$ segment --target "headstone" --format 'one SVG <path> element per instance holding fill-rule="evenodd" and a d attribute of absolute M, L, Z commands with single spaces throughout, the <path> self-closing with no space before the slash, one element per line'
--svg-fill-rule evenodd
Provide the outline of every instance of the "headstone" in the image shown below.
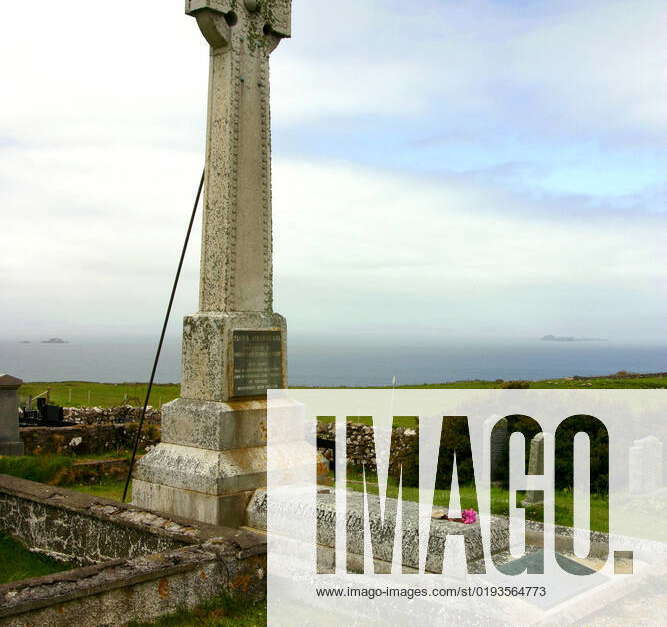
<path fill-rule="evenodd" d="M 291 36 L 291 0 L 186 0 L 186 13 L 194 17 L 210 48 L 210 67 L 199 313 L 184 318 L 181 398 L 162 407 L 162 443 L 141 459 L 133 478 L 133 502 L 142 507 L 230 527 L 243 524 L 245 508 L 254 490 L 266 484 L 266 389 L 287 387 L 285 318 L 273 312 L 272 259 L 271 151 L 269 84 L 269 56 L 283 38 Z"/>
<path fill-rule="evenodd" d="M 508 436 L 508 420 L 504 418 L 495 423 L 491 431 L 490 444 L 490 467 L 491 471 L 490 476 L 492 482 L 501 482 L 507 480 L 509 443 Z"/>
<path fill-rule="evenodd" d="M 542 475 L 544 472 L 544 433 L 538 433 L 531 441 L 529 456 L 528 475 Z M 534 491 L 528 490 L 524 503 L 531 504 L 538 504 L 543 502 L 543 491 Z"/>
<path fill-rule="evenodd" d="M 663 484 L 663 443 L 653 435 L 642 439 L 634 441 L 629 451 L 629 494 L 646 494 L 654 492 L 662 488 Z"/>
<path fill-rule="evenodd" d="M 9 456 L 21 456 L 24 452 L 24 446 L 19 434 L 18 391 L 23 382 L 22 380 L 7 374 L 0 374 L 0 455 Z"/>

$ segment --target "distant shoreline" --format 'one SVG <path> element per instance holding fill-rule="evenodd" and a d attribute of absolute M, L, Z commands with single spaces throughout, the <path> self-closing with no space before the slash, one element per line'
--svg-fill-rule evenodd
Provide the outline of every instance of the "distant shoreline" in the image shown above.
<path fill-rule="evenodd" d="M 605 338 L 589 338 L 585 337 L 563 336 L 557 336 L 549 334 L 542 337 L 539 341 L 552 342 L 570 343 L 579 342 L 606 342 L 609 341 Z"/>
<path fill-rule="evenodd" d="M 641 373 L 667 372 L 667 346 L 658 345 L 626 346 L 618 341 L 569 343 L 539 341 L 538 336 L 526 341 L 487 345 L 480 342 L 459 342 L 455 344 L 369 345 L 306 345 L 295 343 L 288 347 L 289 380 L 292 385 L 328 387 L 346 386 L 355 387 L 390 385 L 395 376 L 400 385 L 474 380 L 481 381 L 541 380 L 566 377 L 571 375 L 592 376 L 624 370 Z M 155 355 L 155 342 L 87 341 L 72 338 L 68 344 L 40 344 L 50 336 L 24 339 L 32 340 L 32 344 L 19 344 L 20 337 L 7 342 L 0 342 L 3 369 L 25 381 L 93 381 L 114 383 L 148 381 Z M 174 340 L 164 345 L 157 375 L 157 382 L 175 382 L 181 379 L 181 342 Z"/>
<path fill-rule="evenodd" d="M 43 344 L 58 344 L 56 345 L 64 344 L 68 344 L 69 342 L 58 337 L 54 337 L 47 340 L 42 340 L 38 343 Z M 32 344 L 32 341 L 28 340 L 19 340 L 19 344 Z"/>

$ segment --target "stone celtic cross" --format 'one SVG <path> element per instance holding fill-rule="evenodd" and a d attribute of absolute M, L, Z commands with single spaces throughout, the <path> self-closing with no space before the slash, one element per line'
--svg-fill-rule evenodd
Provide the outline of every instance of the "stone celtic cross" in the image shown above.
<path fill-rule="evenodd" d="M 290 37 L 291 0 L 188 0 L 185 11 L 195 18 L 211 49 L 209 89 L 204 227 L 200 290 L 200 311 L 272 311 L 271 158 L 269 83 L 269 56 L 283 37 Z"/>
<path fill-rule="evenodd" d="M 186 0 L 186 13 L 194 16 L 210 47 L 210 68 L 199 312 L 184 319 L 181 397 L 162 407 L 161 443 L 141 459 L 134 472 L 133 502 L 143 508 L 228 526 L 241 526 L 245 518 L 245 508 L 254 491 L 266 485 L 267 389 L 287 387 L 286 320 L 273 311 L 272 270 L 271 148 L 269 86 L 269 56 L 281 39 L 290 35 L 291 0 Z"/>

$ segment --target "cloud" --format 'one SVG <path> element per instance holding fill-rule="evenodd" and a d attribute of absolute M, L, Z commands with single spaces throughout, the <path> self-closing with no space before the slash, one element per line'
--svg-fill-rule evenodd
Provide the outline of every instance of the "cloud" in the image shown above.
<path fill-rule="evenodd" d="M 567 222 L 553 217 L 554 213 L 532 199 L 495 187 L 481 188 L 478 182 L 462 176 L 436 180 L 366 169 L 347 163 L 319 163 L 278 160 L 274 167 L 274 215 L 277 307 L 301 333 L 316 333 L 339 327 L 355 333 L 379 324 L 422 335 L 440 328 L 445 309 L 448 332 L 465 332 L 471 322 L 493 314 L 498 329 L 511 334 L 517 328 L 517 302 L 536 312 L 535 328 L 545 329 L 543 321 L 588 308 L 599 299 L 623 313 L 608 330 L 617 334 L 639 301 L 659 326 L 664 303 L 650 295 L 664 278 L 666 216 L 659 214 L 637 221 L 631 211 L 593 214 L 574 199 L 561 199 L 569 216 Z M 5 328 L 31 320 L 33 302 L 39 302 L 39 320 L 49 319 L 52 325 L 114 331 L 149 331 L 158 326 L 179 252 L 195 185 L 193 156 L 176 159 L 149 152 L 128 163 L 101 152 L 69 155 L 69 160 L 42 164 L 45 186 L 24 187 L 23 208 L 11 219 L 11 229 L 3 233 L 3 264 L 0 276 L 4 295 L 11 294 L 2 310 Z M 175 331 L 182 315 L 197 309 L 198 230 L 193 238 L 174 318 Z M 49 185 L 68 171 L 66 190 Z M 85 170 L 74 166 L 85 161 L 95 165 Z M 17 173 L 25 164 L 14 161 Z M 78 206 L 67 201 L 78 197 Z"/>
<path fill-rule="evenodd" d="M 623 0 L 556 1 L 529 12 L 523 4 L 477 0 L 463 4 L 453 0 L 421 2 L 418 11 L 402 3 L 373 0 L 362 4 L 349 0 L 334 4 L 320 0 L 312 0 L 307 11 L 297 11 L 294 40 L 278 53 L 274 64 L 277 117 L 294 124 L 305 118 L 359 115 L 389 115 L 404 119 L 419 115 L 441 115 L 441 125 L 451 127 L 469 124 L 487 128 L 514 119 L 517 133 L 529 127 L 564 136 L 601 135 L 607 138 L 623 136 L 626 140 L 667 131 L 665 68 L 667 64 L 667 52 L 662 44 L 667 30 L 667 9 L 661 0 L 634 1 L 631 12 Z M 523 116 L 516 125 L 517 109 Z"/>
<path fill-rule="evenodd" d="M 276 308 L 287 315 L 294 333 L 473 333 L 610 335 L 660 335 L 664 308 L 664 179 L 627 174 L 635 165 L 658 173 L 665 153 L 664 2 L 637 0 L 631 9 L 618 0 L 560 1 L 530 5 L 485 0 L 422 2 L 418 8 L 395 0 L 295 2 L 294 39 L 281 45 L 273 57 Z M 0 235 L 0 319 L 5 333 L 146 333 L 159 327 L 203 161 L 208 51 L 193 21 L 183 16 L 180 3 L 120 1 L 103 9 L 83 0 L 72 0 L 65 6 L 45 1 L 6 6 L 0 26 L 0 51 L 6 95 L 0 103 L 0 203 L 6 215 Z M 575 176 L 582 159 L 577 143 L 591 136 L 600 156 L 593 173 L 605 171 L 611 151 L 622 202 L 591 194 L 590 176 Z M 181 316 L 197 309 L 198 231 L 194 236 L 171 328 L 177 334 Z M 565 183 L 551 170 L 563 158 L 573 175 L 565 177 L 576 194 L 562 194 Z M 436 150 L 441 143 L 451 147 L 449 163 Z M 524 150 L 518 155 L 502 147 L 510 141 Z"/>
<path fill-rule="evenodd" d="M 562 204 L 561 214 L 530 197 L 519 195 L 497 187 L 484 187 L 462 175 L 436 180 L 361 169 L 351 164 L 281 162 L 275 167 L 276 193 L 276 254 L 283 276 L 296 279 L 321 272 L 329 283 L 353 280 L 376 289 L 383 285 L 399 289 L 414 289 L 418 283 L 430 296 L 448 288 L 473 284 L 479 286 L 524 288 L 553 281 L 569 284 L 624 284 L 662 276 L 664 270 L 656 260 L 665 258 L 662 233 L 667 217 L 659 214 L 637 221 L 633 211 L 590 212 L 586 204 L 575 197 L 550 200 Z"/>

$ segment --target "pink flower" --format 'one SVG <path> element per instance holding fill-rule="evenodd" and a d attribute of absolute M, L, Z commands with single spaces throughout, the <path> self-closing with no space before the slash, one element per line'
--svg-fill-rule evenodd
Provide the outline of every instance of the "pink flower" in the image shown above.
<path fill-rule="evenodd" d="M 462 510 L 462 520 L 464 524 L 473 524 L 477 522 L 477 512 L 473 509 Z"/>

